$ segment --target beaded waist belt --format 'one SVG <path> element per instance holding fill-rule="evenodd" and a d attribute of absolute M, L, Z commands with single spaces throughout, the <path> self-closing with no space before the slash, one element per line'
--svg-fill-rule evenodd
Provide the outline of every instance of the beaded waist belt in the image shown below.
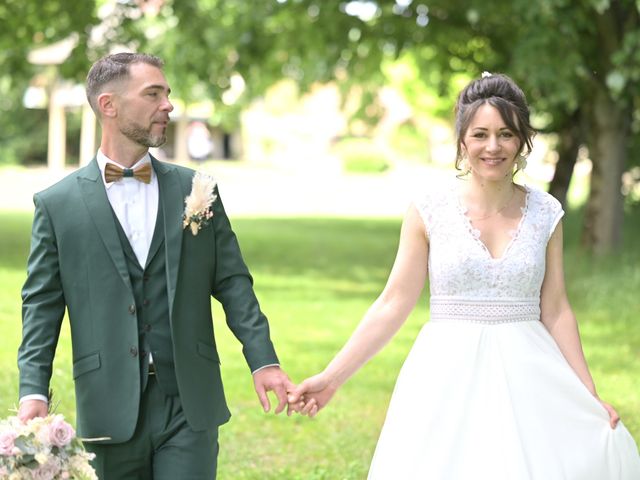
<path fill-rule="evenodd" d="M 431 321 L 464 321 L 476 323 L 493 324 L 540 320 L 540 310 L 539 299 L 467 299 L 456 297 L 433 296 L 430 300 L 430 313 Z"/>

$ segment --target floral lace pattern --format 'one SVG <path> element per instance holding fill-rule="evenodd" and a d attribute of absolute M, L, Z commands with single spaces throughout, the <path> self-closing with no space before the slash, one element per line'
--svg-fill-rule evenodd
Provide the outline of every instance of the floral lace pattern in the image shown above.
<path fill-rule="evenodd" d="M 429 241 L 429 278 L 432 308 L 442 309 L 441 300 L 445 298 L 450 308 L 458 308 L 463 318 L 473 315 L 484 319 L 484 310 L 474 303 L 472 307 L 459 307 L 467 301 L 494 302 L 497 310 L 487 316 L 500 317 L 505 308 L 509 310 L 506 314 L 521 318 L 522 314 L 513 311 L 513 305 L 505 307 L 505 301 L 537 306 L 535 311 L 527 311 L 526 317 L 539 316 L 540 291 L 545 271 L 546 246 L 550 237 L 564 213 L 559 202 L 546 192 L 527 186 L 526 200 L 522 218 L 507 247 L 499 258 L 493 258 L 474 230 L 459 201 L 458 188 L 447 185 L 425 194 L 415 204 L 424 222 Z"/>
<path fill-rule="evenodd" d="M 467 216 L 467 209 L 460 201 L 459 197 L 456 197 L 456 203 L 460 216 L 465 219 L 465 223 L 470 233 L 476 240 L 482 249 L 484 249 L 489 256 L 492 256 L 486 246 L 481 240 L 481 231 L 473 226 L 470 219 Z M 511 239 L 501 255 L 501 257 L 507 253 L 519 233 L 528 213 L 529 208 L 530 189 L 526 189 L 525 204 L 521 209 L 521 213 L 522 215 L 516 229 L 507 232 Z"/>

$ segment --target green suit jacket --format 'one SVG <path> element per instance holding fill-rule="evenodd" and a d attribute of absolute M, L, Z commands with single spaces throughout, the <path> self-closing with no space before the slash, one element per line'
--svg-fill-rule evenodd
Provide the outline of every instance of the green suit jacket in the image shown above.
<path fill-rule="evenodd" d="M 90 164 L 34 196 L 35 210 L 26 283 L 23 288 L 23 340 L 18 353 L 20 376 L 20 396 L 31 394 L 47 395 L 57 341 L 66 307 L 71 330 L 76 397 L 78 434 L 84 438 L 109 437 L 109 443 L 125 442 L 133 435 L 139 412 L 141 383 L 135 301 L 113 215 L 95 158 Z M 213 206 L 213 220 L 195 235 L 181 225 L 185 199 L 191 190 L 192 170 L 151 159 L 158 179 L 159 198 L 164 212 L 167 291 L 176 375 L 183 409 L 190 426 L 196 430 L 213 428 L 227 421 L 230 415 L 224 397 L 211 313 L 211 295 L 223 304 L 228 325 L 243 345 L 243 352 L 251 370 L 279 362 L 270 338 L 267 318 L 262 314 L 253 290 L 252 281 L 219 196 Z"/>

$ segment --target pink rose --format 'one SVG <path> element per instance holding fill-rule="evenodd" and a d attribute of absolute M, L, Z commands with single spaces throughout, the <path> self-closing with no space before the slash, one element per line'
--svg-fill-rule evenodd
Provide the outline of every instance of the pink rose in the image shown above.
<path fill-rule="evenodd" d="M 56 477 L 56 476 L 60 471 L 61 467 L 58 461 L 51 461 L 31 471 L 31 475 L 33 480 L 50 480 Z"/>
<path fill-rule="evenodd" d="M 70 443 L 75 435 L 74 429 L 60 417 L 56 417 L 49 426 L 49 441 L 52 446 L 63 447 Z"/>
<path fill-rule="evenodd" d="M 14 451 L 15 446 L 14 445 L 14 441 L 16 437 L 16 433 L 11 431 L 2 431 L 0 434 L 0 455 L 7 456 L 12 455 Z"/>

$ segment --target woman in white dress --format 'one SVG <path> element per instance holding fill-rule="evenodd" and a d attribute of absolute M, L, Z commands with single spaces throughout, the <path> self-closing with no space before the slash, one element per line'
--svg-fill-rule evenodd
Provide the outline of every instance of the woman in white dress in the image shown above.
<path fill-rule="evenodd" d="M 322 372 L 302 382 L 289 396 L 292 407 L 312 416 L 325 406 L 339 387 L 391 339 L 414 307 L 429 276 L 431 320 L 423 327 L 399 375 L 368 475 L 370 480 L 640 480 L 640 460 L 636 444 L 613 408 L 599 398 L 582 350 L 577 323 L 566 296 L 563 269 L 561 206 L 553 197 L 540 190 L 515 184 L 512 178 L 531 150 L 533 133 L 526 100 L 520 88 L 505 75 L 487 75 L 470 83 L 460 94 L 456 105 L 457 167 L 464 172 L 451 182 L 424 193 L 409 209 L 403 222 L 397 256 L 386 286 L 343 348 Z"/>

